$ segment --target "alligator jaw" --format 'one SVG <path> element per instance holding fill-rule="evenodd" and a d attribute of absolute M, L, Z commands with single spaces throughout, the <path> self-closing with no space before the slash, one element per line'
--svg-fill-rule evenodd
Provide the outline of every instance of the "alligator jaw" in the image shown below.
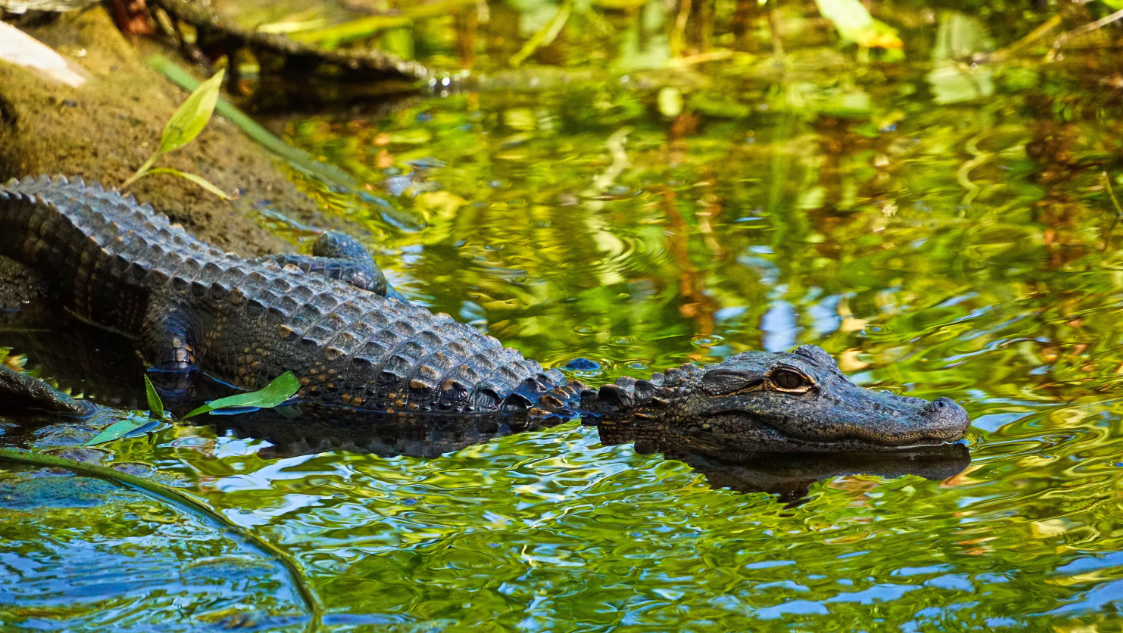
<path fill-rule="evenodd" d="M 894 450 L 951 443 L 963 439 L 970 425 L 970 419 L 966 411 L 951 399 L 944 397 L 931 401 L 876 392 L 852 386 L 851 395 L 856 400 L 838 412 L 837 417 L 810 424 L 792 424 L 792 419 L 774 416 L 759 421 L 791 440 L 822 447 L 837 446 L 847 451 L 862 446 L 872 450 Z M 862 402 L 864 395 L 872 402 Z"/>
<path fill-rule="evenodd" d="M 779 430 L 757 418 L 749 418 L 736 414 L 719 416 L 713 420 L 713 426 L 732 423 L 754 427 L 757 431 L 747 443 L 737 442 L 726 434 L 717 442 L 729 445 L 739 444 L 746 450 L 822 453 L 833 452 L 901 452 L 945 446 L 961 442 L 969 425 L 969 421 L 959 430 L 949 429 L 942 433 L 919 433 L 897 436 L 887 436 L 858 432 L 827 438 L 807 437 Z"/>

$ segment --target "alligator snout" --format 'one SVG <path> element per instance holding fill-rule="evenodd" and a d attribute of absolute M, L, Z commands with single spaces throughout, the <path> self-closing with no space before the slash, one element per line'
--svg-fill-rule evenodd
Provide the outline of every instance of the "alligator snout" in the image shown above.
<path fill-rule="evenodd" d="M 970 419 L 966 410 L 951 399 L 946 397 L 940 397 L 921 408 L 919 415 L 927 420 L 926 431 L 936 439 L 948 440 L 962 438 L 970 424 Z"/>

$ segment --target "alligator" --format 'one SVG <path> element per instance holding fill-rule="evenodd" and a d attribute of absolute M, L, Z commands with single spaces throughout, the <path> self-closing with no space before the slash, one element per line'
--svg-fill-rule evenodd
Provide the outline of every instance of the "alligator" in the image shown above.
<path fill-rule="evenodd" d="M 351 237 L 328 232 L 316 242 L 312 254 L 246 259 L 204 243 L 135 198 L 76 179 L 42 177 L 10 182 L 0 188 L 0 253 L 38 270 L 54 287 L 61 305 L 78 318 L 125 335 L 153 370 L 189 377 L 202 374 L 242 390 L 261 389 L 285 371 L 292 371 L 302 384 L 293 402 L 302 415 L 317 419 L 355 418 L 402 423 L 494 417 L 514 431 L 538 428 L 581 417 L 625 434 L 639 445 L 658 445 L 669 440 L 703 454 L 786 452 L 891 451 L 956 442 L 971 424 L 966 411 L 948 397 L 926 400 L 862 388 L 851 382 L 822 348 L 807 344 L 789 353 L 744 352 L 703 368 L 690 363 L 638 380 L 626 377 L 595 390 L 526 358 L 481 331 L 396 296 L 366 250 Z"/>

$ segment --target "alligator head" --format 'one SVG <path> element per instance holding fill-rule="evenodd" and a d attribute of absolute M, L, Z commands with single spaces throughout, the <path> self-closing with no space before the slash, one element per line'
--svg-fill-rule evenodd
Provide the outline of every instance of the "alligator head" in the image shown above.
<path fill-rule="evenodd" d="M 962 439 L 971 422 L 965 410 L 947 397 L 930 401 L 857 387 L 839 370 L 833 358 L 819 347 L 808 345 L 789 353 L 744 352 L 718 364 L 702 368 L 690 364 L 655 375 L 647 382 L 624 377 L 613 384 L 582 393 L 580 409 L 600 426 L 602 435 L 615 433 L 629 434 L 639 449 L 671 445 L 703 453 L 727 456 L 744 453 L 789 452 L 890 451 L 943 444 Z"/>

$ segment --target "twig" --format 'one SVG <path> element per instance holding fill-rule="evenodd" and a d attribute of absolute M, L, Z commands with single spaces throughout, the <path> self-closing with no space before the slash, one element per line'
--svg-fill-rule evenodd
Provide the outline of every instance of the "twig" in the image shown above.
<path fill-rule="evenodd" d="M 1123 19 L 1123 9 L 1094 22 L 1076 28 L 1061 34 L 1054 42 L 1054 46 L 1049 52 L 1045 59 L 1052 62 L 1058 55 L 1059 49 L 1069 41 L 1073 37 L 1091 32 L 1112 23 Z"/>
<path fill-rule="evenodd" d="M 1079 35 L 1096 30 L 1116 21 L 1123 19 L 1123 9 L 1094 22 L 1078 27 L 1059 36 L 1058 41 L 1063 41 L 1073 36 Z"/>
<path fill-rule="evenodd" d="M 785 57 L 779 21 L 775 6 L 771 6 L 768 12 L 768 20 L 770 31 L 770 36 L 773 47 L 773 55 L 776 63 L 783 63 Z"/>
<path fill-rule="evenodd" d="M 1102 250 L 1107 250 L 1110 246 L 1113 232 L 1121 217 L 1123 217 L 1123 209 L 1115 195 L 1112 187 L 1110 178 L 1105 170 L 1101 175 L 1104 182 L 1105 188 L 1114 207 L 1116 212 L 1111 225 L 1108 230 Z"/>
<path fill-rule="evenodd" d="M 215 511 L 199 500 L 181 491 L 160 485 L 152 481 L 109 468 L 30 451 L 0 448 L 0 460 L 36 466 L 62 468 L 84 475 L 105 480 L 150 494 L 181 509 L 185 508 L 223 526 L 227 530 L 234 533 L 267 555 L 277 560 L 287 570 L 311 617 L 309 631 L 318 629 L 325 609 L 318 596 L 306 582 L 299 564 L 279 548 Z"/>
<path fill-rule="evenodd" d="M 990 53 L 982 53 L 971 58 L 975 63 L 992 62 L 1001 62 L 1007 60 L 1014 54 L 1039 39 L 1062 23 L 1062 18 L 1059 14 L 1054 16 L 1017 41 L 997 51 Z"/>
<path fill-rule="evenodd" d="M 685 31 L 692 6 L 692 0 L 680 0 L 674 28 L 671 34 L 670 43 L 672 57 L 681 57 L 685 51 L 686 43 Z"/>
<path fill-rule="evenodd" d="M 509 59 L 509 64 L 513 67 L 517 67 L 538 49 L 548 45 L 554 41 L 564 27 L 571 13 L 573 5 L 572 1 L 567 1 L 560 7 L 551 20 L 530 38 L 522 48 Z"/>
<path fill-rule="evenodd" d="M 1106 189 L 1115 208 L 1117 217 L 1123 216 L 1123 209 L 1115 195 L 1111 183 L 1111 181 L 1106 171 L 1101 173 L 1104 181 Z"/>

